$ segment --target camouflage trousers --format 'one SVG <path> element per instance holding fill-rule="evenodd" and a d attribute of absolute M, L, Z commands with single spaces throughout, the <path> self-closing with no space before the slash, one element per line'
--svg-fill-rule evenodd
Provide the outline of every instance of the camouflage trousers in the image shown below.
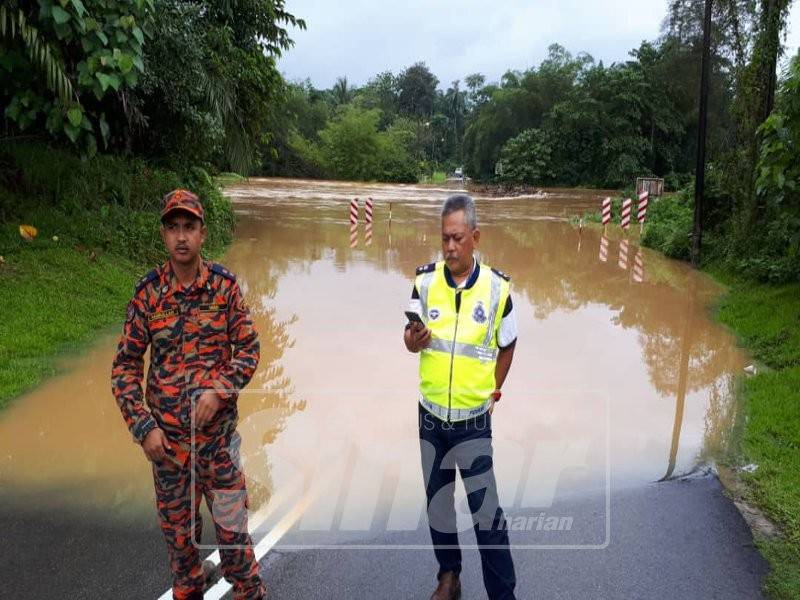
<path fill-rule="evenodd" d="M 194 466 L 195 478 L 192 477 L 192 461 L 190 457 L 183 466 L 171 460 L 165 460 L 153 466 L 157 508 L 161 527 L 167 544 L 173 581 L 173 597 L 177 600 L 189 600 L 202 597 L 205 581 L 197 546 L 201 540 L 202 522 L 199 503 L 204 496 L 214 524 L 217 542 L 220 547 L 221 569 L 223 576 L 232 585 L 234 599 L 258 600 L 266 597 L 266 590 L 260 578 L 247 525 L 247 495 L 244 476 L 240 468 L 238 452 L 239 436 L 234 432 L 232 436 L 218 440 L 198 451 Z"/>

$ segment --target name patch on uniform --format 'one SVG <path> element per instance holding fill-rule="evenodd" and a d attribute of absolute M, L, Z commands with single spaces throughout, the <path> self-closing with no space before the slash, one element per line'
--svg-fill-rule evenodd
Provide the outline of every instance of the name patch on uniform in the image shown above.
<path fill-rule="evenodd" d="M 163 319 L 173 317 L 178 315 L 178 309 L 169 309 L 167 310 L 158 312 L 148 315 L 148 322 L 152 322 Z"/>
<path fill-rule="evenodd" d="M 198 311 L 201 313 L 206 313 L 215 312 L 227 309 L 227 303 L 216 304 L 218 303 L 210 303 L 208 304 L 200 304 L 198 307 Z"/>

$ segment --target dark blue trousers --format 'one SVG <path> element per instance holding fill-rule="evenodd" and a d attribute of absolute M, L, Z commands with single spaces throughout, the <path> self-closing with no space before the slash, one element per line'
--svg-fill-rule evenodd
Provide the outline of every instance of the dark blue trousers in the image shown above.
<path fill-rule="evenodd" d="M 491 417 L 488 413 L 466 421 L 450 423 L 441 420 L 419 406 L 419 430 L 422 464 L 426 487 L 428 519 L 435 555 L 439 565 L 439 576 L 448 571 L 461 572 L 461 552 L 459 547 L 457 521 L 454 500 L 456 467 L 463 480 L 481 559 L 484 583 L 490 600 L 513 600 L 516 581 L 514 567 L 510 551 L 507 526 L 499 501 L 493 469 L 491 437 Z"/>

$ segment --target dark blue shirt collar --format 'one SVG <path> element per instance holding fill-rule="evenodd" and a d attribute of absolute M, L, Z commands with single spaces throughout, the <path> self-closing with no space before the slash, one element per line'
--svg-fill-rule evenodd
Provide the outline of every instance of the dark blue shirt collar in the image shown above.
<path fill-rule="evenodd" d="M 473 269 L 464 286 L 463 289 L 470 289 L 475 283 L 479 275 L 480 267 L 479 262 L 473 257 Z M 449 287 L 454 288 L 458 287 L 453 279 L 449 269 L 445 263 L 444 268 L 444 273 L 446 281 Z"/>

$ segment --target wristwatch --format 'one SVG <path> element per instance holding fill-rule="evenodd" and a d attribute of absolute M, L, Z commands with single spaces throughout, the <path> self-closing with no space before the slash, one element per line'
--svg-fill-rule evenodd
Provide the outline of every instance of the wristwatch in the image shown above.
<path fill-rule="evenodd" d="M 495 403 L 500 401 L 501 395 L 502 397 L 502 392 L 499 390 L 494 390 L 496 391 L 492 392 L 491 397 Z"/>

